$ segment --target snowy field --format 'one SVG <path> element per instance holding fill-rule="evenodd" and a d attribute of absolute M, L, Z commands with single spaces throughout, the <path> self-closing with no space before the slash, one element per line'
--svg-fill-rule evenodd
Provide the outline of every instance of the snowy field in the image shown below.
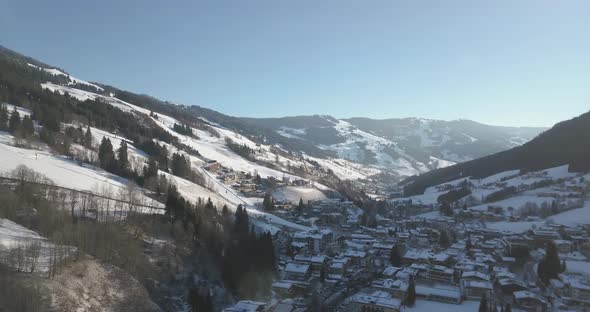
<path fill-rule="evenodd" d="M 0 132 L 0 175 L 7 176 L 15 169 L 19 166 L 23 165 L 51 179 L 56 185 L 78 190 L 94 192 L 101 190 L 109 189 L 112 194 L 116 194 L 126 187 L 129 181 L 125 179 L 107 172 L 99 168 L 87 164 L 83 164 L 70 160 L 63 156 L 56 155 L 45 149 L 26 149 L 12 146 L 6 143 L 12 141 L 12 136 L 4 132 Z M 163 204 L 153 200 L 145 195 L 141 194 L 139 199 L 147 205 L 159 207 L 163 207 Z"/>
<path fill-rule="evenodd" d="M 286 187 L 282 187 L 275 190 L 272 195 L 275 200 L 281 201 L 285 201 L 297 204 L 301 198 L 305 203 L 311 200 L 311 201 L 318 200 L 323 200 L 327 199 L 326 195 L 317 189 L 308 187 L 303 187 L 290 186 Z"/>
<path fill-rule="evenodd" d="M 19 261 L 22 270 L 28 272 L 47 272 L 49 267 L 51 253 L 57 246 L 48 242 L 46 238 L 39 236 L 37 233 L 7 219 L 0 219 L 0 262 L 17 269 Z M 18 253 L 24 254 L 24 259 L 18 260 Z M 74 248 L 72 247 L 61 247 L 64 248 Z"/>

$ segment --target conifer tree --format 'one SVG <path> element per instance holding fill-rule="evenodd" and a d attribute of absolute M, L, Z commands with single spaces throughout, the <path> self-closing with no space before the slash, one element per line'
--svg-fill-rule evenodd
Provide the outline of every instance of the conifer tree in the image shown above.
<path fill-rule="evenodd" d="M 93 140 L 92 137 L 91 130 L 89 126 L 88 125 L 85 133 L 84 136 L 84 147 L 88 148 L 86 149 L 91 149 L 92 147 Z"/>
<path fill-rule="evenodd" d="M 34 135 L 35 131 L 34 125 L 32 119 L 29 117 L 31 116 L 25 115 L 22 121 L 22 125 L 25 137 L 28 138 L 29 138 Z"/>
<path fill-rule="evenodd" d="M 478 312 L 488 312 L 488 302 L 486 297 L 485 295 L 481 298 L 479 308 Z"/>
<path fill-rule="evenodd" d="M 302 198 L 300 197 L 299 203 L 297 207 L 297 211 L 300 215 L 302 213 L 304 208 L 304 204 Z"/>
<path fill-rule="evenodd" d="M 8 119 L 9 121 L 8 111 L 5 105 L 1 105 L 0 108 L 0 131 L 4 131 L 8 130 Z"/>
<path fill-rule="evenodd" d="M 413 307 L 416 301 L 416 297 L 415 282 L 413 277 L 411 277 L 409 282 L 406 300 L 406 305 L 410 307 Z"/>
<path fill-rule="evenodd" d="M 389 255 L 390 262 L 393 266 L 397 267 L 401 266 L 401 257 L 398 245 L 396 243 L 392 248 L 390 252 L 390 257 Z"/>
<path fill-rule="evenodd" d="M 9 119 L 9 121 L 8 128 L 9 132 L 14 133 L 21 124 L 20 114 L 19 113 L 15 107 Z"/>
<path fill-rule="evenodd" d="M 122 172 L 127 172 L 125 171 L 129 169 L 128 149 L 127 144 L 125 140 L 121 140 L 120 146 L 117 152 L 118 160 L 121 171 Z"/>
<path fill-rule="evenodd" d="M 100 145 L 98 155 L 101 168 L 111 172 L 114 166 L 115 161 L 113 149 L 110 139 L 103 137 L 103 138 Z"/>

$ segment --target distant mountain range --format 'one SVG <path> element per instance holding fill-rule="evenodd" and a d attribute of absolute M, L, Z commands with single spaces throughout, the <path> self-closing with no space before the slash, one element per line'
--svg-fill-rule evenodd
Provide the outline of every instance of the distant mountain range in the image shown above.
<path fill-rule="evenodd" d="M 293 155 L 336 161 L 340 158 L 362 166 L 362 172 L 384 172 L 400 179 L 471 160 L 520 146 L 543 132 L 546 128 L 491 126 L 467 120 L 448 121 L 410 118 L 376 120 L 367 118 L 336 119 L 330 116 L 303 116 L 276 118 L 242 118 L 229 116 L 205 107 L 176 105 L 147 95 L 137 94 L 95 82 L 91 83 L 71 76 L 63 70 L 25 56 L 0 46 L 0 55 L 9 63 L 11 71 L 6 73 L 5 83 L 17 82 L 32 90 L 45 89 L 67 93 L 81 101 L 88 99 L 99 99 L 119 105 L 118 101 L 124 101 L 152 111 L 162 113 L 188 123 L 206 123 L 228 129 L 260 144 L 274 145 Z"/>
<path fill-rule="evenodd" d="M 519 146 L 543 132 L 547 128 L 491 126 L 468 120 L 448 121 L 412 118 L 378 120 L 366 118 L 337 119 L 333 117 L 315 115 L 277 118 L 241 118 L 248 123 L 270 129 L 284 137 L 312 145 L 334 156 L 363 164 L 388 169 L 405 176 L 416 174 L 470 160 Z"/>
<path fill-rule="evenodd" d="M 539 170 L 564 165 L 569 165 L 569 170 L 575 172 L 583 172 L 590 171 L 590 111 L 573 119 L 561 122 L 541 134 L 532 140 L 520 146 L 484 157 L 429 172 L 422 175 L 409 178 L 404 182 L 407 195 L 420 194 L 428 187 L 464 177 L 483 178 L 501 172 L 517 169 L 527 171 Z"/>

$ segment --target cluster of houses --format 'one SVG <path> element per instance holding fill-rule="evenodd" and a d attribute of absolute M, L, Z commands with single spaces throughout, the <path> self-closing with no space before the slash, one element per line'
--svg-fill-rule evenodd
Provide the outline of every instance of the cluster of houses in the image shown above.
<path fill-rule="evenodd" d="M 513 309 L 528 311 L 545 311 L 556 308 L 581 311 L 590 308 L 590 275 L 565 271 L 545 286 L 536 275 L 536 267 L 548 243 L 555 244 L 563 260 L 587 261 L 583 253 L 589 251 L 590 226 L 565 226 L 548 224 L 520 234 L 487 228 L 478 222 L 465 222 L 456 218 L 443 217 L 432 219 L 414 218 L 380 219 L 377 228 L 361 227 L 352 203 L 335 200 L 308 203 L 303 213 L 282 215 L 282 217 L 292 217 L 294 222 L 314 224 L 314 230 L 280 233 L 285 237 L 277 246 L 280 256 L 278 278 L 271 286 L 276 298 L 272 305 L 256 302 L 240 302 L 239 306 L 256 307 L 249 310 L 234 307 L 230 311 L 308 311 L 313 297 L 329 311 L 386 311 L 399 312 L 405 304 L 411 290 L 417 299 L 440 303 L 461 305 L 465 301 L 479 301 L 483 298 L 498 306 L 510 304 Z M 392 263 L 392 249 L 400 253 L 396 264 Z M 447 235 L 448 242 L 443 245 L 442 235 Z"/>

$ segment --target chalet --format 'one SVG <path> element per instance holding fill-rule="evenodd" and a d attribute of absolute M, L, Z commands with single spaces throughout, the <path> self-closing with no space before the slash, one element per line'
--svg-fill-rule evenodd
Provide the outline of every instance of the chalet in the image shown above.
<path fill-rule="evenodd" d="M 221 164 L 215 160 L 208 160 L 204 168 L 209 171 L 214 172 L 215 172 L 221 168 Z"/>
<path fill-rule="evenodd" d="M 399 299 L 403 301 L 406 298 L 409 285 L 407 281 L 399 279 L 385 279 L 381 280 L 377 280 L 371 283 L 371 288 L 376 290 L 385 291 L 391 294 L 393 298 Z"/>
<path fill-rule="evenodd" d="M 490 282 L 484 281 L 478 281 L 468 280 L 462 282 L 462 287 L 465 298 L 469 300 L 479 300 L 483 297 L 491 298 L 493 286 Z"/>
<path fill-rule="evenodd" d="M 317 254 L 321 251 L 326 249 L 328 245 L 332 242 L 333 238 L 333 234 L 331 230 L 327 229 L 321 230 L 315 230 L 307 232 L 298 232 L 293 235 L 293 241 L 307 244 L 308 250 Z"/>
<path fill-rule="evenodd" d="M 523 310 L 530 311 L 535 311 L 546 308 L 547 303 L 541 297 L 534 293 L 530 291 L 517 291 L 513 293 L 514 301 L 517 307 Z"/>
<path fill-rule="evenodd" d="M 292 263 L 288 263 L 283 271 L 284 273 L 284 278 L 290 280 L 303 281 L 307 280 L 310 276 L 311 272 L 311 268 L 309 264 L 305 264 L 290 262 Z"/>
<path fill-rule="evenodd" d="M 460 289 L 458 287 L 446 286 L 431 286 L 427 284 L 416 284 L 416 296 L 422 299 L 446 303 L 459 304 L 462 302 L 462 297 Z"/>
<path fill-rule="evenodd" d="M 399 299 L 392 298 L 390 294 L 383 292 L 377 291 L 372 294 L 357 294 L 349 298 L 349 304 L 351 308 L 350 310 L 356 312 L 367 311 L 400 312 L 401 302 Z"/>
<path fill-rule="evenodd" d="M 429 265 L 425 271 L 424 274 L 420 274 L 420 277 L 423 277 L 428 280 L 433 281 L 445 282 L 450 284 L 454 282 L 454 271 L 453 269 L 438 265 Z"/>
<path fill-rule="evenodd" d="M 269 311 L 269 307 L 266 303 L 246 300 L 244 301 L 240 301 L 233 306 L 228 308 L 224 308 L 223 312 L 260 312 Z"/>
<path fill-rule="evenodd" d="M 473 281 L 488 282 L 491 280 L 489 275 L 478 271 L 466 271 L 461 275 L 461 279 L 464 281 Z"/>
<path fill-rule="evenodd" d="M 503 293 L 508 294 L 514 293 L 514 292 L 527 290 L 528 288 L 524 283 L 520 281 L 513 278 L 504 278 L 496 280 L 496 284 L 499 286 Z"/>

